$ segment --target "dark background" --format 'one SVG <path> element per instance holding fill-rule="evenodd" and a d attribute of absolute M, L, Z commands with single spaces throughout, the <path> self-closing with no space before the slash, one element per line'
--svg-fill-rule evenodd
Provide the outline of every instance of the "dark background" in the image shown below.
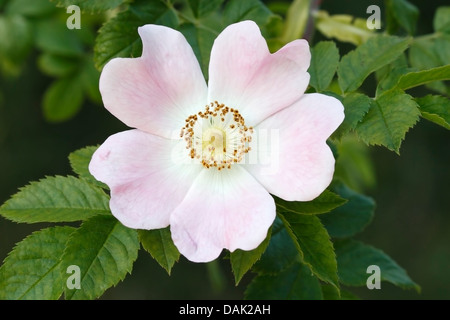
<path fill-rule="evenodd" d="M 383 250 L 396 260 L 423 289 L 420 295 L 412 291 L 405 291 L 383 282 L 381 290 L 353 289 L 361 298 L 372 299 L 450 299 L 450 247 L 449 184 L 450 178 L 448 166 L 450 162 L 449 131 L 422 119 L 407 135 L 399 156 L 383 148 L 371 147 L 370 152 L 373 158 L 377 180 L 376 186 L 367 192 L 378 202 L 374 221 L 358 238 Z M 124 130 L 124 126 L 101 106 L 86 104 L 75 118 L 63 124 L 47 124 L 41 115 L 41 97 L 51 79 L 41 74 L 35 64 L 35 56 L 31 56 L 19 79 L 0 80 L 0 203 L 4 202 L 21 187 L 33 180 L 37 180 L 45 176 L 70 174 L 70 167 L 66 158 L 70 152 L 81 147 L 102 143 L 110 134 Z M 116 287 L 107 291 L 103 298 L 108 299 L 215 299 L 242 298 L 246 283 L 251 279 L 251 275 L 247 275 L 240 286 L 234 287 L 229 261 L 223 259 L 211 266 L 189 263 L 182 257 L 170 276 L 142 249 L 132 274 Z M 15 245 L 34 230 L 41 229 L 45 224 L 15 224 L 0 217 L 0 262 Z M 369 4 L 379 4 L 383 11 L 382 1 L 334 0 L 324 0 L 321 7 L 331 13 L 344 13 L 367 18 L 366 9 Z M 437 6 L 448 5 L 448 1 L 410 1 L 420 8 L 418 35 L 431 32 L 433 15 Z M 341 54 L 353 47 L 339 44 Z M 429 93 L 420 91 L 414 93 L 420 96 Z"/>

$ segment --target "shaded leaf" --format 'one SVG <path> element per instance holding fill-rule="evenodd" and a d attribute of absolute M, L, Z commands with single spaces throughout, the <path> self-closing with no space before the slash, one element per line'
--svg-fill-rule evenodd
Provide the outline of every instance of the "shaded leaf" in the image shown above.
<path fill-rule="evenodd" d="M 245 291 L 245 299 L 258 300 L 319 300 L 323 297 L 319 281 L 311 272 L 311 270 L 304 264 L 296 263 L 274 277 L 274 275 L 259 275 L 254 278 Z"/>
<path fill-rule="evenodd" d="M 139 241 L 140 241 L 144 249 L 151 254 L 151 255 L 167 272 L 170 275 L 172 268 L 179 258 L 180 254 L 178 250 L 175 246 L 172 239 L 169 227 L 163 229 L 149 230 L 138 230 Z"/>
<path fill-rule="evenodd" d="M 415 100 L 418 104 L 420 108 L 421 116 L 426 119 L 435 123 L 442 126 L 448 130 L 450 129 L 450 99 L 440 96 L 428 95 L 421 98 L 416 98 Z"/>
<path fill-rule="evenodd" d="M 337 264 L 332 242 L 326 230 L 317 216 L 311 215 L 301 215 L 290 213 L 283 213 L 280 217 L 285 225 L 288 232 L 294 241 L 304 263 L 308 265 L 313 273 L 321 280 L 331 284 L 338 288 Z"/>
<path fill-rule="evenodd" d="M 433 22 L 434 29 L 436 32 L 441 31 L 439 32 L 450 33 L 450 6 L 442 6 L 444 7 L 440 7 L 436 10 Z"/>
<path fill-rule="evenodd" d="M 343 284 L 350 286 L 365 286 L 367 279 L 371 275 L 367 273 L 367 268 L 372 265 L 376 265 L 380 268 L 381 278 L 382 281 L 387 281 L 402 288 L 409 289 L 414 289 L 420 292 L 420 288 L 415 282 L 410 279 L 405 270 L 398 265 L 398 264 L 382 251 L 358 241 L 349 239 L 347 240 L 337 241 L 335 244 L 340 279 Z"/>
<path fill-rule="evenodd" d="M 84 98 L 83 85 L 79 77 L 70 76 L 54 81 L 46 91 L 43 98 L 43 113 L 46 120 L 50 122 L 62 122 L 72 118 L 79 112 L 82 106 Z"/>
<path fill-rule="evenodd" d="M 269 230 L 266 238 L 255 250 L 246 251 L 238 249 L 230 254 L 230 258 L 233 274 L 234 272 L 235 282 L 237 286 L 242 279 L 242 278 L 261 257 L 265 251 L 269 243 L 271 236 L 271 230 Z"/>
<path fill-rule="evenodd" d="M 289 212 L 299 214 L 320 214 L 331 211 L 331 210 L 344 204 L 347 201 L 338 195 L 326 189 L 322 194 L 315 198 L 314 200 L 305 202 L 295 201 L 286 201 L 280 198 L 273 196 L 275 200 L 277 211 L 282 212 Z"/>
<path fill-rule="evenodd" d="M 375 208 L 375 203 L 373 199 L 367 196 L 358 193 L 350 189 L 342 183 L 336 183 L 332 189 L 344 198 L 348 200 L 348 202 L 342 206 L 335 209 L 329 213 L 320 216 L 321 220 L 331 237 L 335 237 L 339 238 L 346 237 L 350 237 L 361 231 L 372 221 Z"/>
<path fill-rule="evenodd" d="M 188 2 L 196 18 L 202 17 L 209 14 L 214 11 L 218 9 L 224 1 L 225 0 L 188 0 Z"/>
<path fill-rule="evenodd" d="M 286 269 L 296 261 L 298 261 L 298 252 L 282 221 L 277 216 L 272 228 L 272 232 L 269 244 L 267 247 L 260 260 L 254 265 L 253 270 L 261 274 L 270 274 L 274 275 Z"/>
<path fill-rule="evenodd" d="M 415 33 L 417 21 L 419 16 L 419 11 L 417 7 L 411 3 L 406 0 L 387 0 L 387 13 L 392 14 L 397 23 L 403 28 L 411 35 Z"/>

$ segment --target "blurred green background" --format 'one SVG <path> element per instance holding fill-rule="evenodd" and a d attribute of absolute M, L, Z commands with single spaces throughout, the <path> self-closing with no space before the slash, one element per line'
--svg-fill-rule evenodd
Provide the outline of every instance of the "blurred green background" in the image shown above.
<path fill-rule="evenodd" d="M 370 147 L 370 153 L 373 159 L 376 177 L 376 185 L 365 192 L 376 199 L 377 205 L 374 222 L 358 238 L 383 250 L 396 260 L 422 288 L 421 294 L 396 288 L 383 282 L 381 290 L 356 289 L 351 291 L 366 299 L 450 299 L 450 192 L 449 188 L 450 174 L 449 166 L 450 158 L 449 131 L 423 120 L 408 133 L 401 149 L 401 157 L 382 148 Z M 36 66 L 37 52 L 33 52 L 24 65 L 22 72 L 18 78 L 0 77 L 0 202 L 2 203 L 30 181 L 53 175 L 66 175 L 71 173 L 67 157 L 70 152 L 87 145 L 101 144 L 110 134 L 126 129 L 124 125 L 112 116 L 101 106 L 85 102 L 80 113 L 70 121 L 60 124 L 50 124 L 44 120 L 41 109 L 42 95 L 53 79 L 42 74 Z M 246 283 L 252 278 L 248 274 L 239 286 L 235 288 L 228 260 L 224 259 L 213 265 L 188 263 L 184 258 L 174 267 L 171 277 L 142 249 L 132 274 L 116 287 L 105 292 L 104 299 L 215 299 L 242 298 Z M 45 224 L 26 225 L 12 223 L 0 217 L 0 261 L 4 259 L 14 245 L 35 230 L 41 229 Z M 321 8 L 334 14 L 343 13 L 367 18 L 366 9 L 369 4 L 377 4 L 383 9 L 383 1 L 337 0 L 324 0 Z M 420 10 L 418 34 L 425 34 L 432 31 L 432 18 L 436 7 L 449 4 L 447 0 L 435 1 L 411 0 Z M 339 44 L 341 54 L 352 49 L 351 45 Z M 430 93 L 424 90 L 415 92 L 416 97 Z M 322 39 L 321 35 L 315 34 L 314 41 Z"/>

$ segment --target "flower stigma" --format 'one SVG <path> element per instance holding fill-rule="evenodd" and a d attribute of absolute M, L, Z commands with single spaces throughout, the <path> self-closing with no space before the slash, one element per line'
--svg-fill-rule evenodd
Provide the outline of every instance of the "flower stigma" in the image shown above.
<path fill-rule="evenodd" d="M 189 116 L 185 121 L 185 125 L 181 130 L 180 137 L 186 141 L 186 149 L 188 149 L 190 158 L 199 160 L 206 169 L 215 168 L 221 170 L 226 168 L 230 170 L 234 163 L 240 163 L 244 157 L 251 149 L 249 145 L 252 140 L 253 128 L 245 126 L 245 120 L 237 109 L 231 108 L 215 101 L 205 106 L 205 110 Z"/>

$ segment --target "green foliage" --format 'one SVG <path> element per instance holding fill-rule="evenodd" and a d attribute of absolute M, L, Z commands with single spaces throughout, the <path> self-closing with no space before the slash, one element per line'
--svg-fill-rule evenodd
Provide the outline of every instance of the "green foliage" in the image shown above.
<path fill-rule="evenodd" d="M 188 2 L 192 10 L 195 17 L 198 18 L 203 17 L 215 11 L 221 6 L 224 1 L 225 0 L 188 0 Z"/>
<path fill-rule="evenodd" d="M 275 200 L 278 212 L 289 212 L 297 214 L 319 214 L 323 213 L 328 212 L 344 204 L 347 201 L 338 195 L 326 189 L 322 194 L 315 198 L 314 200 L 306 202 L 292 201 L 286 201 L 280 198 L 273 196 Z"/>
<path fill-rule="evenodd" d="M 248 20 L 252 20 L 256 22 L 260 27 L 265 25 L 269 23 L 270 19 L 274 17 L 273 13 L 259 0 L 248 0 L 244 1 L 238 0 L 229 0 L 226 4 L 224 9 L 223 16 L 225 26 L 241 21 Z"/>
<path fill-rule="evenodd" d="M 254 278 L 247 288 L 245 295 L 245 299 L 254 300 L 319 300 L 323 298 L 320 284 L 317 278 L 312 274 L 310 269 L 305 264 L 297 263 L 291 266 L 277 275 L 259 275 Z"/>
<path fill-rule="evenodd" d="M 419 11 L 417 7 L 406 0 L 386 0 L 386 6 L 388 17 L 388 30 L 392 33 L 396 32 L 397 26 L 400 26 L 404 29 L 411 35 L 415 33 L 417 21 L 419 16 Z"/>
<path fill-rule="evenodd" d="M 344 107 L 345 118 L 343 122 L 335 132 L 334 132 L 332 137 L 339 140 L 351 130 L 354 130 L 358 124 L 362 121 L 365 115 L 366 115 L 370 108 L 372 100 L 367 96 L 363 94 L 359 93 L 350 93 L 344 97 L 341 101 Z"/>
<path fill-rule="evenodd" d="M 356 233 L 360 232 L 372 221 L 375 208 L 375 203 L 373 199 L 367 196 L 358 193 L 352 190 L 342 183 L 336 183 L 333 188 L 339 195 L 348 200 L 348 202 L 342 206 L 335 209 L 329 213 L 320 216 L 320 220 L 324 225 L 331 237 L 341 238 L 354 236 Z"/>
<path fill-rule="evenodd" d="M 311 77 L 310 80 L 310 85 L 316 89 L 316 91 L 321 92 L 325 91 L 330 85 L 338 66 L 340 57 L 339 52 L 334 42 L 328 41 L 322 41 L 315 45 L 311 52 L 312 56 L 311 59 L 311 63 L 308 71 Z"/>
<path fill-rule="evenodd" d="M 310 18 L 310 7 L 311 3 L 310 0 L 293 0 L 288 9 L 286 14 L 286 18 L 283 31 L 281 38 L 282 43 L 287 43 L 296 39 L 302 38 L 307 26 L 308 21 Z"/>
<path fill-rule="evenodd" d="M 99 297 L 109 288 L 125 278 L 126 274 L 131 272 L 133 264 L 138 255 L 139 245 L 137 231 L 125 227 L 113 217 L 103 216 L 98 216 L 85 221 L 70 237 L 62 258 L 61 267 L 61 272 L 66 272 L 68 266 L 75 265 L 80 268 L 80 289 L 73 289 L 65 288 L 65 298 L 69 300 L 88 299 L 94 299 Z"/>
<path fill-rule="evenodd" d="M 50 53 L 43 53 L 38 59 L 38 65 L 42 72 L 43 72 L 50 76 L 59 77 L 63 77 L 68 76 L 74 73 L 78 67 L 79 63 L 79 59 L 75 58 L 57 55 Z"/>
<path fill-rule="evenodd" d="M 353 16 L 342 14 L 330 16 L 326 11 L 318 11 L 315 15 L 317 28 L 322 34 L 328 38 L 335 38 L 340 41 L 351 43 L 355 45 L 360 45 L 362 44 L 375 35 L 372 31 L 367 28 L 366 21 L 365 19 L 355 18 Z"/>
<path fill-rule="evenodd" d="M 76 77 L 67 77 L 58 80 L 52 83 L 45 93 L 43 101 L 43 109 L 44 117 L 50 122 L 60 122 L 71 118 L 78 113 L 81 108 L 83 101 L 83 83 Z"/>
<path fill-rule="evenodd" d="M 93 177 L 89 171 L 89 164 L 91 160 L 93 153 L 97 150 L 98 146 L 90 146 L 78 150 L 73 152 L 69 156 L 69 161 L 73 171 L 81 178 L 92 184 L 96 185 L 105 189 L 109 188 L 103 183 L 98 181 Z"/>
<path fill-rule="evenodd" d="M 419 105 L 421 114 L 422 117 L 437 124 L 442 126 L 448 130 L 450 129 L 450 99 L 440 96 L 431 95 L 427 95 L 427 96 L 420 98 L 415 99 L 416 103 Z"/>
<path fill-rule="evenodd" d="M 49 15 L 55 11 L 55 7 L 52 3 L 47 0 L 35 0 L 31 1 L 27 0 L 11 0 L 6 3 L 5 11 L 7 14 L 14 15 L 20 15 L 30 17 L 39 17 Z"/>
<path fill-rule="evenodd" d="M 34 37 L 35 44 L 40 50 L 57 55 L 72 57 L 77 57 L 83 55 L 83 46 L 81 41 L 77 36 L 78 30 L 74 31 L 67 29 L 65 23 L 57 20 L 50 20 L 44 19 L 38 21 L 35 26 L 35 39 Z"/>
<path fill-rule="evenodd" d="M 210 58 L 210 52 L 214 41 L 219 32 L 214 29 L 209 27 L 201 28 L 197 28 L 194 24 L 190 23 L 184 23 L 180 28 L 180 30 L 184 35 L 191 46 L 198 60 L 205 78 L 208 79 L 208 70 Z"/>
<path fill-rule="evenodd" d="M 142 43 L 137 31 L 138 27 L 151 23 L 174 27 L 178 26 L 178 19 L 173 9 L 167 6 L 167 4 L 161 1 L 154 1 L 138 0 L 131 4 L 129 9 L 120 13 L 112 19 L 106 22 L 100 30 L 95 42 L 94 53 L 94 59 L 96 67 L 100 70 L 111 59 L 117 57 L 140 57 L 142 50 Z"/>
<path fill-rule="evenodd" d="M 338 265 L 340 281 L 344 284 L 350 286 L 365 286 L 369 275 L 367 271 L 368 266 L 375 265 L 379 266 L 382 281 L 387 281 L 402 288 L 409 289 L 414 289 L 420 292 L 420 287 L 410 279 L 405 270 L 398 265 L 398 264 L 382 251 L 373 247 L 354 240 L 343 240 L 335 243 Z"/>
<path fill-rule="evenodd" d="M 402 89 L 406 90 L 414 87 L 426 84 L 430 82 L 438 81 L 443 80 L 450 80 L 450 64 L 443 66 L 434 68 L 415 72 L 412 72 L 402 75 L 399 79 L 397 86 Z"/>
<path fill-rule="evenodd" d="M 254 250 L 246 251 L 238 249 L 230 254 L 230 258 L 233 274 L 234 272 L 236 286 L 241 281 L 243 277 L 260 258 L 265 251 L 269 244 L 271 236 L 271 230 L 269 230 L 268 234 L 265 240 Z"/>
<path fill-rule="evenodd" d="M 264 274 L 275 275 L 285 270 L 295 262 L 297 261 L 298 253 L 297 249 L 282 222 L 280 218 L 276 218 L 272 228 L 272 232 L 269 244 L 263 254 L 260 260 L 256 263 L 252 269 L 260 274 Z"/>
<path fill-rule="evenodd" d="M 444 7 L 439 7 L 436 11 L 435 16 L 433 22 L 434 29 L 435 31 L 450 34 L 450 6 L 446 6 Z"/>
<path fill-rule="evenodd" d="M 15 222 L 27 223 L 46 222 L 65 222 L 85 220 L 97 215 L 109 215 L 109 197 L 100 189 L 84 181 L 70 176 L 66 177 L 57 176 L 43 179 L 38 182 L 34 182 L 23 188 L 15 195 L 0 207 L 0 215 Z"/>
<path fill-rule="evenodd" d="M 391 36 L 378 36 L 370 39 L 360 46 L 343 57 L 339 65 L 338 71 L 339 83 L 341 90 L 345 93 L 354 91 L 359 88 L 365 79 L 373 72 L 393 61 L 407 49 L 411 39 L 409 38 L 402 38 Z"/>
<path fill-rule="evenodd" d="M 61 296 L 65 282 L 65 272 L 60 272 L 61 257 L 65 248 L 65 244 L 72 233 L 75 229 L 70 227 L 52 227 L 35 232 L 23 240 L 11 251 L 0 269 L 0 300 L 43 300 L 41 299 L 56 300 Z"/>
<path fill-rule="evenodd" d="M 172 268 L 179 258 L 180 254 L 178 250 L 173 243 L 169 227 L 168 228 L 153 230 L 139 230 L 138 232 L 139 240 L 145 250 L 151 254 L 151 255 L 167 272 L 170 275 Z"/>
<path fill-rule="evenodd" d="M 364 118 L 362 122 L 357 125 L 356 130 L 360 138 L 366 143 L 372 145 L 382 145 L 399 154 L 399 150 L 402 142 L 408 130 L 415 125 L 419 118 L 420 113 L 417 105 L 410 95 L 405 94 L 402 90 L 394 89 L 383 93 L 372 102 L 370 110 Z"/>
<path fill-rule="evenodd" d="M 313 274 L 321 280 L 331 284 L 338 288 L 337 265 L 333 245 L 327 231 L 322 224 L 317 216 L 309 215 L 301 215 L 290 213 L 285 213 L 280 216 L 287 230 L 294 242 L 300 254 L 302 262 L 309 266 Z"/>
<path fill-rule="evenodd" d="M 103 12 L 108 10 L 113 9 L 126 2 L 129 2 L 129 0 L 49 0 L 56 3 L 60 7 L 66 8 L 72 5 L 76 5 L 80 7 L 83 11 L 92 13 L 99 12 Z"/>
<path fill-rule="evenodd" d="M 0 16 L 0 67 L 6 74 L 17 74 L 21 68 L 21 64 L 28 54 L 31 48 L 32 42 L 32 31 L 29 22 L 21 16 L 17 15 L 13 15 L 9 16 L 5 15 L 6 16 Z"/>

